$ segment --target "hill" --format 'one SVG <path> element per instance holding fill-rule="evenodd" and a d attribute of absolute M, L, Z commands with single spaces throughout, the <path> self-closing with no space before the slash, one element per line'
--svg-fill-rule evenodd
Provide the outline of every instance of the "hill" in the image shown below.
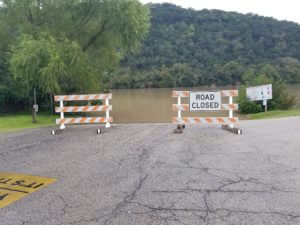
<path fill-rule="evenodd" d="M 272 18 L 249 14 L 244 15 L 239 13 L 216 10 L 200 10 L 186 9 L 170 4 L 151 4 L 151 26 L 148 36 L 143 42 L 141 50 L 138 54 L 126 56 L 121 63 L 122 67 L 120 71 L 113 73 L 110 82 L 112 88 L 164 87 L 210 85 L 214 84 L 218 85 L 235 84 L 241 82 L 244 74 L 250 71 L 257 73 L 264 73 L 279 76 L 291 83 L 300 82 L 300 24 L 286 21 L 279 21 Z"/>

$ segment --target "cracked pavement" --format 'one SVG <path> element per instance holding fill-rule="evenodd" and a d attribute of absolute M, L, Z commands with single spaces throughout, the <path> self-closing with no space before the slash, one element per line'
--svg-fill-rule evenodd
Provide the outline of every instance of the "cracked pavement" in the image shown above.
<path fill-rule="evenodd" d="M 237 126 L 243 130 L 243 135 L 235 135 L 223 130 L 217 125 L 187 125 L 183 134 L 173 134 L 174 124 L 139 124 L 117 125 L 100 135 L 96 135 L 96 126 L 69 126 L 64 133 L 53 136 L 49 135 L 52 128 L 33 129 L 14 133 L 0 134 L 0 171 L 20 173 L 57 178 L 56 182 L 0 210 L 0 225 L 92 225 L 96 224 L 117 225 L 180 225 L 261 225 L 300 225 L 300 117 L 256 121 L 243 121 Z"/>

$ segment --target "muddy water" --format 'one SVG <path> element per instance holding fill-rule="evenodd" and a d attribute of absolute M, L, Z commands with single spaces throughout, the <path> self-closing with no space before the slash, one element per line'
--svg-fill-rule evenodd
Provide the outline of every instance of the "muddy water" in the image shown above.
<path fill-rule="evenodd" d="M 113 108 L 112 114 L 114 119 L 114 123 L 171 123 L 172 117 L 176 116 L 176 112 L 172 112 L 172 104 L 177 103 L 177 99 L 172 97 L 172 90 L 176 90 L 169 88 L 163 88 L 159 89 L 134 89 L 112 90 L 113 96 L 112 102 Z M 182 112 L 182 116 L 228 116 L 228 111 L 207 112 L 204 111 L 200 112 Z M 175 89 L 178 90 L 222 90 L 237 89 L 238 87 L 230 86 L 232 87 L 220 87 L 222 86 L 214 88 L 206 87 L 200 87 L 189 89 L 190 88 Z M 300 109 L 300 84 L 298 85 L 290 85 L 288 91 L 292 94 L 298 96 L 298 103 L 296 107 Z M 235 116 L 239 116 L 241 120 L 242 119 L 248 119 L 243 115 L 238 115 L 236 112 Z M 182 98 L 183 102 L 181 103 L 188 103 L 188 98 Z M 225 98 L 221 100 L 225 103 L 229 100 Z"/>
<path fill-rule="evenodd" d="M 294 107 L 294 108 L 299 109 L 300 109 L 300 84 L 296 84 L 292 85 L 289 85 L 288 88 L 288 93 L 291 95 L 295 96 L 296 98 L 297 103 L 296 104 Z"/>

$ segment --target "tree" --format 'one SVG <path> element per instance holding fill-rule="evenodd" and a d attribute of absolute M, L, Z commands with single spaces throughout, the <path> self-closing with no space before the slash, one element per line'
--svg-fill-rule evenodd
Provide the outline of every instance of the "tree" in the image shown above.
<path fill-rule="evenodd" d="M 15 79 L 18 81 L 30 92 L 34 86 L 46 94 L 60 93 L 63 90 L 67 92 L 71 92 L 78 89 L 80 92 L 89 91 L 97 88 L 95 85 L 95 77 L 92 72 L 92 68 L 89 65 L 87 54 L 83 52 L 77 43 L 64 38 L 57 40 L 50 35 L 45 33 L 36 39 L 29 35 L 22 35 L 15 45 L 13 45 L 10 53 L 11 57 L 9 62 L 11 71 Z"/>
<path fill-rule="evenodd" d="M 95 91 L 100 89 L 101 76 L 107 71 L 114 69 L 125 53 L 134 52 L 139 49 L 141 40 L 145 37 L 149 27 L 149 10 L 137 0 L 40 0 L 0 0 L 0 38 L 2 43 L 2 34 L 6 34 L 5 40 L 9 40 L 9 44 L 0 49 L 0 66 L 2 66 L 1 57 L 5 52 L 9 52 L 10 71 L 18 81 L 22 82 L 29 92 L 35 85 L 44 93 L 63 93 Z"/>

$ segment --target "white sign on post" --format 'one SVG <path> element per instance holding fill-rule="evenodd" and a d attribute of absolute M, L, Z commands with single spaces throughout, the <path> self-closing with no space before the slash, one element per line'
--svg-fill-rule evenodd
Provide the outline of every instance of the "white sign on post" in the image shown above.
<path fill-rule="evenodd" d="M 247 97 L 252 101 L 260 101 L 272 99 L 272 84 L 268 84 L 270 85 L 264 85 L 252 87 L 247 88 L 246 91 Z"/>
<path fill-rule="evenodd" d="M 221 110 L 221 92 L 190 92 L 190 100 L 189 104 L 190 108 L 190 111 L 197 111 L 206 110 L 210 111 L 217 110 Z"/>
<path fill-rule="evenodd" d="M 34 109 L 37 113 L 38 111 L 38 105 L 36 104 L 34 105 L 33 106 Z"/>

